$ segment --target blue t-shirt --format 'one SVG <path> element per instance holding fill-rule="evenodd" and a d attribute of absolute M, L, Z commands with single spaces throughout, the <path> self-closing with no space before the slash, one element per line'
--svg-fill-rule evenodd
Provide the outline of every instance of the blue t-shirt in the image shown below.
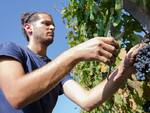
<path fill-rule="evenodd" d="M 11 106 L 6 99 L 1 89 L 0 90 L 0 113 L 51 113 L 57 101 L 58 96 L 62 94 L 63 94 L 62 85 L 64 82 L 72 78 L 68 75 L 59 84 L 48 93 L 44 96 L 38 100 L 30 104 L 19 110 L 16 109 Z M 5 56 L 13 58 L 20 62 L 21 62 L 22 65 L 24 69 L 25 73 L 28 73 L 43 66 L 51 60 L 47 57 L 42 57 L 42 58 L 38 56 L 29 49 L 26 47 L 21 47 L 11 42 L 7 42 L 9 43 L 1 44 L 0 47 L 0 56 Z"/>

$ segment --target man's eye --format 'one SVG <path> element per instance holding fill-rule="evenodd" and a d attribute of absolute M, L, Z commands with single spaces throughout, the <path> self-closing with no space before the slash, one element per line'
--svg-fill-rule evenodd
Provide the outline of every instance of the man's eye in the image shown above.
<path fill-rule="evenodd" d="M 46 26 L 50 26 L 51 25 L 56 26 L 51 22 L 46 21 L 48 22 L 45 21 L 45 23 L 43 20 L 42 24 Z"/>
<path fill-rule="evenodd" d="M 51 24 L 48 22 L 43 23 L 47 26 L 49 26 Z"/>
<path fill-rule="evenodd" d="M 43 22 L 41 23 L 47 26 L 50 26 L 51 23 L 49 22 Z"/>

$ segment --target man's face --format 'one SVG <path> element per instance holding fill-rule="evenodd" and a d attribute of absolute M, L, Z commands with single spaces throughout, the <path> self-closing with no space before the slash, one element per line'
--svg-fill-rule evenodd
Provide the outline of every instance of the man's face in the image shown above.
<path fill-rule="evenodd" d="M 46 14 L 39 14 L 39 20 L 38 20 L 34 22 L 33 23 L 33 33 L 32 31 L 33 38 L 37 38 L 35 39 L 41 42 L 49 45 L 50 44 L 53 42 L 54 32 L 55 28 L 52 17 Z"/>

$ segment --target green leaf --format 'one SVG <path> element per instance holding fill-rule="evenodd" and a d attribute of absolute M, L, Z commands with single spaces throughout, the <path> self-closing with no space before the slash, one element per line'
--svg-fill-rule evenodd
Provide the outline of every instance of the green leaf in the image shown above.
<path fill-rule="evenodd" d="M 121 95 L 117 94 L 115 94 L 114 99 L 115 103 L 119 105 L 122 105 L 123 103 L 123 101 Z"/>

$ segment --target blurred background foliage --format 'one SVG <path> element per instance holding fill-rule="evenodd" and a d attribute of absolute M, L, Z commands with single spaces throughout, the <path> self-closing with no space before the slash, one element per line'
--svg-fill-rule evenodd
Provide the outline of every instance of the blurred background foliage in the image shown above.
<path fill-rule="evenodd" d="M 118 42 L 120 46 L 119 51 L 115 64 L 111 67 L 100 62 L 94 61 L 85 61 L 80 63 L 75 67 L 73 71 L 74 75 L 74 79 L 80 83 L 84 87 L 89 90 L 95 86 L 107 77 L 108 73 L 117 67 L 121 60 L 129 49 L 136 44 L 140 43 L 144 36 L 149 33 L 148 29 L 137 20 L 140 20 L 133 15 L 124 8 L 125 2 L 130 2 L 134 4 L 139 7 L 141 7 L 143 11 L 147 13 L 150 8 L 150 0 L 125 0 L 127 1 L 121 0 L 70 0 L 68 4 L 61 12 L 63 16 L 64 23 L 65 23 L 68 31 L 67 34 L 68 44 L 72 47 L 89 39 L 98 36 L 111 36 L 115 38 Z M 121 88 L 109 99 L 104 103 L 95 109 L 89 112 L 90 113 L 141 113 L 146 112 L 142 109 L 145 102 L 150 100 L 150 85 L 148 81 L 137 81 L 133 74 L 127 81 L 125 85 L 121 86 Z M 88 112 L 81 110 L 81 113 L 88 113 Z M 130 8 L 134 10 L 134 6 Z"/>

